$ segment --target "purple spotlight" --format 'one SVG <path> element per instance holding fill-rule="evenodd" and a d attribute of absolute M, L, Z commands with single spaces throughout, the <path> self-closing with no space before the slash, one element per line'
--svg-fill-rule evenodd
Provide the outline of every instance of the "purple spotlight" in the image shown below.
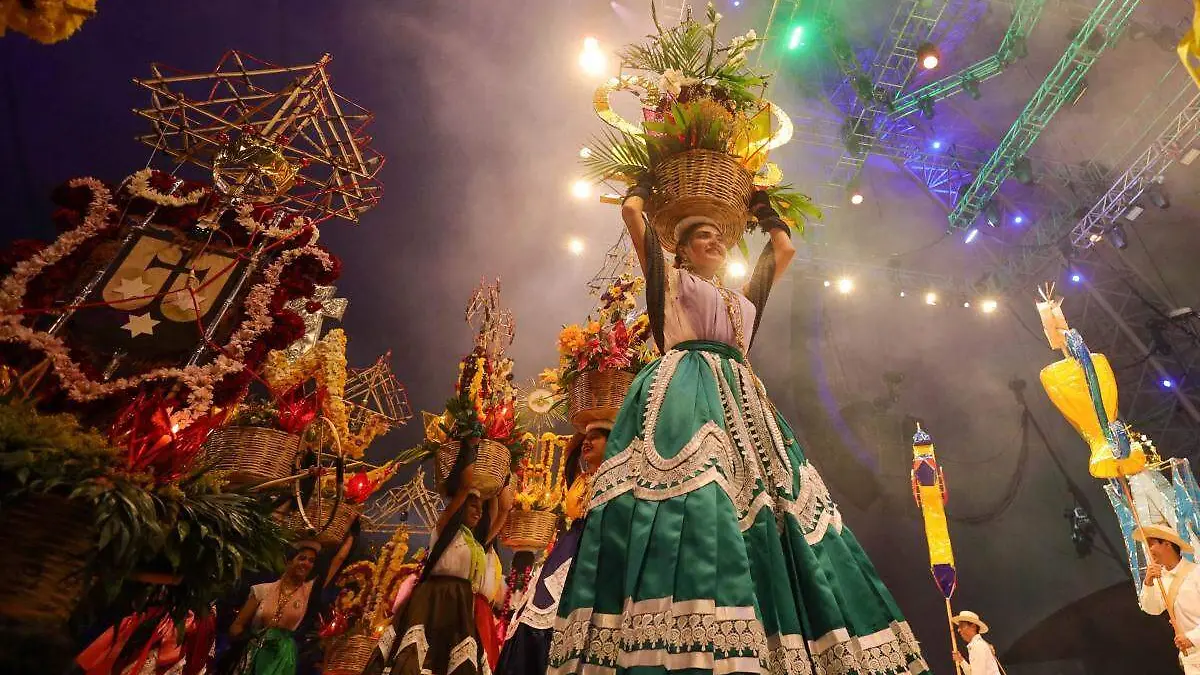
<path fill-rule="evenodd" d="M 1161 382 L 1162 387 L 1169 389 L 1174 386 L 1173 380 L 1167 378 L 1163 378 Z"/>
<path fill-rule="evenodd" d="M 1080 283 L 1082 280 L 1082 276 L 1079 272 L 1075 272 L 1070 275 L 1071 282 L 1076 283 Z"/>
<path fill-rule="evenodd" d="M 732 3 L 734 7 L 740 7 L 741 3 L 741 1 L 739 0 L 733 0 L 733 3 Z"/>
<path fill-rule="evenodd" d="M 1018 225 L 1023 224 L 1024 220 L 1023 216 L 1019 215 L 1018 215 L 1014 217 L 1013 222 Z"/>
<path fill-rule="evenodd" d="M 934 140 L 931 144 L 932 149 L 937 150 L 942 149 L 943 145 L 942 141 L 938 140 Z"/>
<path fill-rule="evenodd" d="M 973 242 L 977 238 L 979 234 L 979 230 L 976 228 L 969 231 L 965 239 L 965 243 L 969 244 Z"/>

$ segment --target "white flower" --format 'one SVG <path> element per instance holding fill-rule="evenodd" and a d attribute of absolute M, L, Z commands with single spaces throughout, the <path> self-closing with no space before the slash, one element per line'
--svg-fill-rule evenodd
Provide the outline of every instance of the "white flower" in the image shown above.
<path fill-rule="evenodd" d="M 674 69 L 667 69 L 663 74 L 658 85 L 660 90 L 674 96 L 679 96 L 683 86 L 694 84 L 698 81 L 694 78 L 685 76 L 682 72 Z"/>

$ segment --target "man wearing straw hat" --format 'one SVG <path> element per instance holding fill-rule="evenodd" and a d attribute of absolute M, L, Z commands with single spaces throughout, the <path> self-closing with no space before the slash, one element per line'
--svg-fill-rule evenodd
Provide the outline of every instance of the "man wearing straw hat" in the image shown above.
<path fill-rule="evenodd" d="M 1165 525 L 1145 525 L 1135 533 L 1135 540 L 1144 542 L 1150 558 L 1140 599 L 1140 606 L 1144 612 L 1155 615 L 1167 612 L 1175 632 L 1175 645 L 1180 651 L 1180 659 L 1185 675 L 1200 675 L 1200 649 L 1195 648 L 1200 642 L 1200 574 L 1194 573 L 1195 565 L 1181 556 L 1193 553 L 1193 547 L 1182 539 L 1177 531 Z"/>
<path fill-rule="evenodd" d="M 995 655 L 994 647 L 981 636 L 989 631 L 989 627 L 974 611 L 962 611 L 951 619 L 959 635 L 967 646 L 968 657 L 964 658 L 956 649 L 953 656 L 955 661 L 965 675 L 1003 675 Z"/>

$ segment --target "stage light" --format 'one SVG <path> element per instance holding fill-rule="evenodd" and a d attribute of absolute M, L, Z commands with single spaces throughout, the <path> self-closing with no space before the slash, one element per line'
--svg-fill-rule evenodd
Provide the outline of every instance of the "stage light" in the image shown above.
<path fill-rule="evenodd" d="M 728 267 L 728 273 L 731 278 L 740 279 L 745 277 L 747 273 L 747 268 L 744 262 L 738 261 L 732 261 Z"/>
<path fill-rule="evenodd" d="M 1013 222 L 1018 225 L 1023 224 L 1024 220 L 1023 216 L 1018 215 L 1013 218 Z"/>
<path fill-rule="evenodd" d="M 985 313 L 991 313 L 995 312 L 998 307 L 997 301 L 993 299 L 985 299 L 981 304 L 981 311 Z"/>
<path fill-rule="evenodd" d="M 931 291 L 926 293 L 924 299 L 926 304 L 932 306 L 936 305 L 938 300 L 938 295 L 934 292 Z"/>
<path fill-rule="evenodd" d="M 838 280 L 837 285 L 838 291 L 843 294 L 848 294 L 853 291 L 855 286 L 853 280 L 849 278 L 842 278 Z"/>
<path fill-rule="evenodd" d="M 979 88 L 979 79 L 969 75 L 962 78 L 961 83 L 963 90 L 972 100 L 978 100 L 982 97 Z"/>
<path fill-rule="evenodd" d="M 590 197 L 592 193 L 592 185 L 586 180 L 581 179 L 573 182 L 571 186 L 571 194 L 578 199 L 586 199 Z"/>
<path fill-rule="evenodd" d="M 829 288 L 832 284 L 832 282 L 828 280 L 824 280 L 823 285 L 824 287 Z"/>
<path fill-rule="evenodd" d="M 973 242 L 977 238 L 979 234 L 979 230 L 976 228 L 972 228 L 968 233 L 965 239 L 965 243 L 969 244 Z"/>
<path fill-rule="evenodd" d="M 583 159 L 587 159 L 592 156 L 592 152 L 590 148 L 583 146 L 579 151 L 579 157 Z"/>
<path fill-rule="evenodd" d="M 1162 386 L 1163 387 L 1168 389 L 1173 388 L 1174 384 L 1172 379 L 1165 378 L 1160 381 Z"/>
<path fill-rule="evenodd" d="M 1029 186 L 1035 184 L 1035 178 L 1032 163 L 1030 159 L 1025 156 L 1013 162 L 1012 171 L 1014 179 L 1022 185 Z"/>
<path fill-rule="evenodd" d="M 568 240 L 566 247 L 569 253 L 576 256 L 581 255 L 584 251 L 585 246 L 583 241 L 577 237 L 573 237 Z"/>
<path fill-rule="evenodd" d="M 931 144 L 932 150 L 940 150 L 943 146 L 942 141 L 938 140 L 934 140 Z"/>
<path fill-rule="evenodd" d="M 598 41 L 593 37 L 587 37 L 584 41 L 583 48 L 579 56 L 579 65 L 586 74 L 595 76 L 604 74 L 607 69 L 608 61 L 607 56 L 601 51 Z"/>
<path fill-rule="evenodd" d="M 899 297 L 901 298 L 905 298 L 906 296 L 906 292 L 902 290 L 899 293 Z"/>
<path fill-rule="evenodd" d="M 734 7 L 740 7 L 741 3 L 741 0 L 734 0 L 732 4 L 733 4 Z"/>
<path fill-rule="evenodd" d="M 1125 229 L 1120 223 L 1115 223 L 1110 229 L 1107 234 L 1110 243 L 1116 248 L 1120 250 L 1127 248 L 1128 242 Z"/>
<path fill-rule="evenodd" d="M 922 115 L 926 119 L 933 119 L 936 113 L 933 100 L 927 97 L 923 97 L 918 100 L 918 108 Z"/>
<path fill-rule="evenodd" d="M 1070 279 L 1072 283 L 1080 283 L 1082 280 L 1082 276 L 1079 272 L 1075 272 L 1070 275 Z"/>
<path fill-rule="evenodd" d="M 931 70 L 938 67 L 940 63 L 941 54 L 937 47 L 931 43 L 927 42 L 920 45 L 917 51 L 917 58 L 922 67 L 927 70 Z"/>
<path fill-rule="evenodd" d="M 855 191 L 850 198 L 850 203 L 854 205 L 859 205 L 863 203 L 865 199 L 864 195 L 860 191 Z"/>
<path fill-rule="evenodd" d="M 971 306 L 969 301 L 964 301 L 963 303 L 963 307 L 966 308 L 970 308 L 970 306 Z"/>
<path fill-rule="evenodd" d="M 798 25 L 791 28 L 787 45 L 788 50 L 795 50 L 805 45 L 804 37 L 805 35 L 805 27 L 802 25 Z"/>

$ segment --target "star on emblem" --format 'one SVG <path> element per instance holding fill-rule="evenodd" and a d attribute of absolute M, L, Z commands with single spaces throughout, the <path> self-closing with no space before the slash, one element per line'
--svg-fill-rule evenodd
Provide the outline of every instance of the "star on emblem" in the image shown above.
<path fill-rule="evenodd" d="M 176 292 L 171 302 L 178 308 L 186 312 L 191 312 L 204 304 L 205 297 L 199 293 L 189 293 L 186 288 Z M 193 303 L 193 296 L 194 298 L 194 306 Z"/>
<path fill-rule="evenodd" d="M 130 331 L 132 337 L 136 337 L 140 335 L 153 335 L 154 327 L 160 322 L 150 317 L 149 313 L 138 315 L 130 315 L 127 322 L 122 328 Z"/>
<path fill-rule="evenodd" d="M 145 295 L 149 287 L 146 283 L 142 281 L 141 276 L 129 278 L 123 278 L 113 292 L 127 299 L 141 297 Z"/>

